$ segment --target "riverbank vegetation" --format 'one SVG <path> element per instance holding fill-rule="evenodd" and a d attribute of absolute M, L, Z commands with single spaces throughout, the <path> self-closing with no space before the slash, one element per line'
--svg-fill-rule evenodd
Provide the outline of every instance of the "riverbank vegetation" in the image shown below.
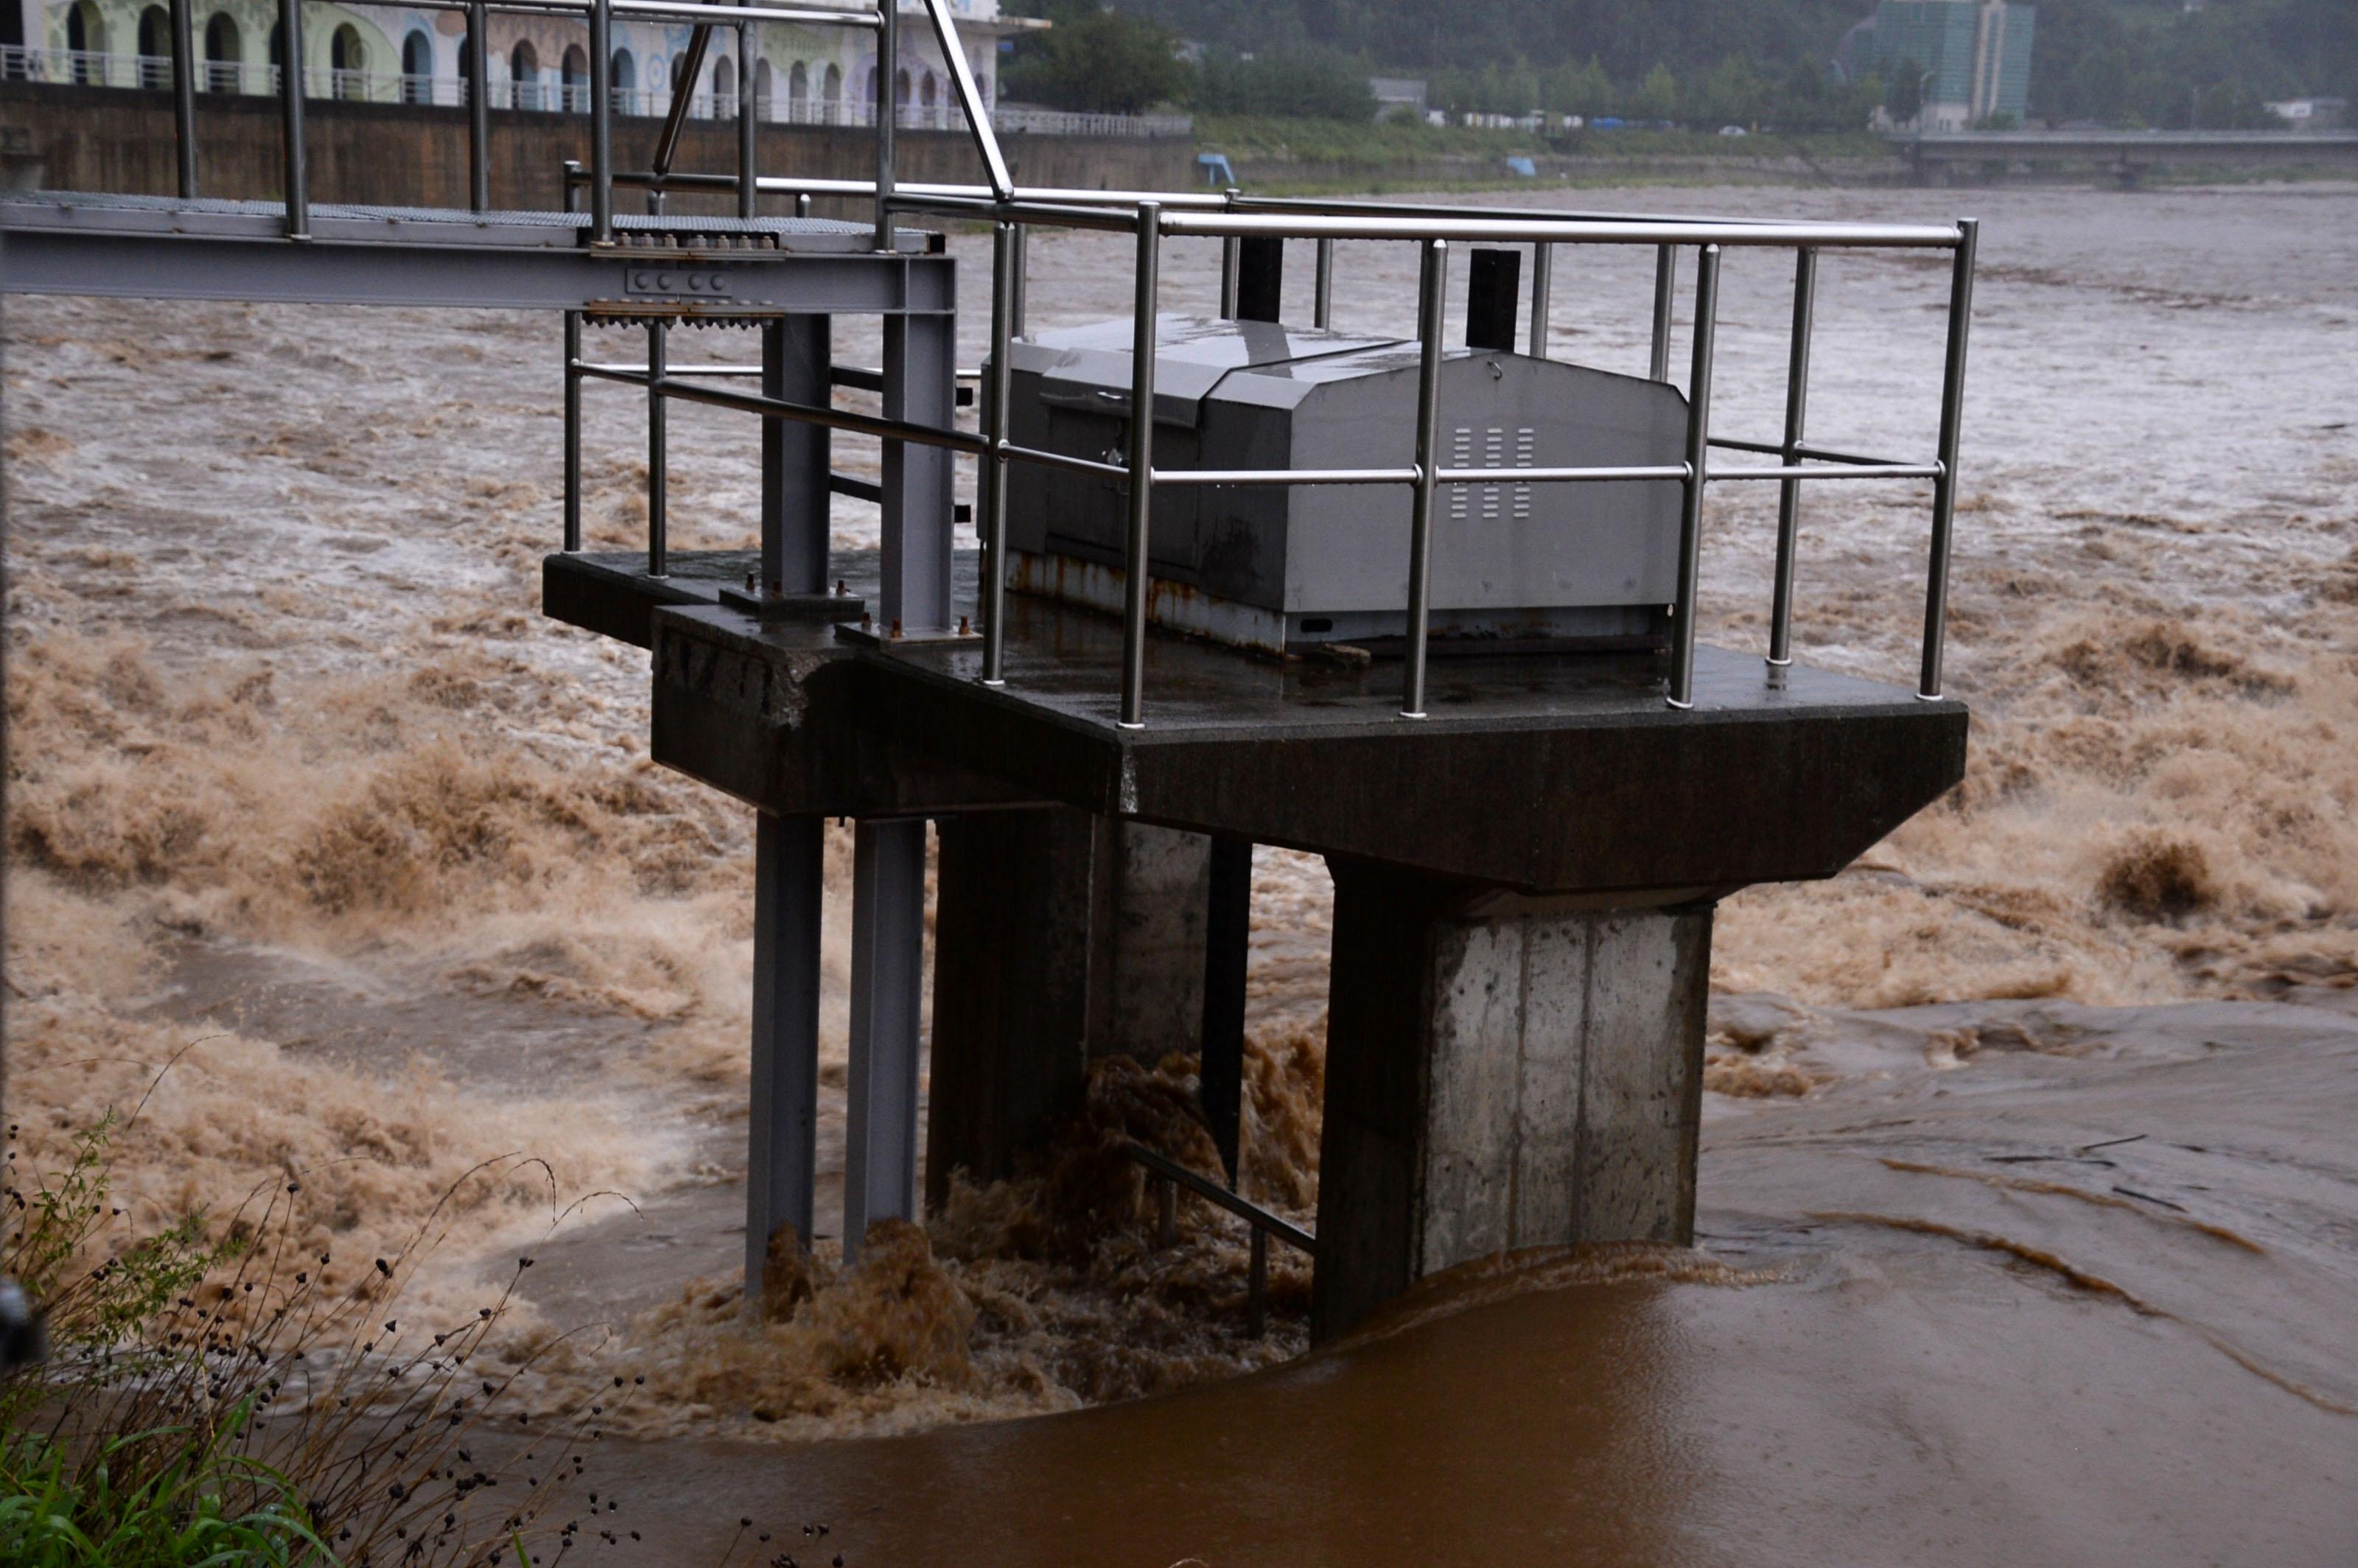
<path fill-rule="evenodd" d="M 1895 96 L 1864 61 L 1836 69 L 1845 33 L 1874 12 L 1873 0 L 1491 0 L 1471 6 L 1447 0 L 1122 0 L 1110 11 L 1092 0 L 1023 0 L 1057 27 L 1020 45 L 1006 79 L 1009 94 L 1084 110 L 1128 110 L 1164 102 L 1211 114 L 1357 120 L 1376 113 L 1367 79 L 1381 74 L 1424 81 L 1431 107 L 1458 113 L 1572 115 L 1793 131 L 1855 130 Z M 2032 123 L 2085 122 L 2123 126 L 2233 128 L 2274 124 L 2266 101 L 2320 93 L 2358 98 L 2358 11 L 2345 0 L 2246 0 L 2235 5 L 2189 6 L 2180 0 L 2039 0 L 2028 109 Z"/>

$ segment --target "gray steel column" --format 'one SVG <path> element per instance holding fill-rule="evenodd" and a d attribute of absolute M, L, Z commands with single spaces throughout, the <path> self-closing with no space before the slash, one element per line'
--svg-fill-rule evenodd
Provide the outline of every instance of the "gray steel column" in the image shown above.
<path fill-rule="evenodd" d="M 802 1249 L 811 1247 L 814 1225 L 824 818 L 780 817 L 764 812 L 757 816 L 754 955 L 744 1279 L 747 1316 L 760 1320 L 768 1242 L 781 1225 L 790 1225 Z"/>
<path fill-rule="evenodd" d="M 591 52 L 594 63 L 590 87 L 591 125 L 591 240 L 594 244 L 611 244 L 613 232 L 611 121 L 611 0 L 592 0 L 590 17 Z"/>
<path fill-rule="evenodd" d="M 658 579 L 667 577 L 667 480 L 666 402 L 661 385 L 666 373 L 666 327 L 661 320 L 648 322 L 646 354 L 650 383 L 648 394 L 648 576 Z"/>
<path fill-rule="evenodd" d="M 1126 541 L 1123 683 L 1118 726 L 1126 729 L 1143 728 L 1142 697 L 1151 553 L 1154 393 L 1158 340 L 1156 314 L 1159 297 L 1161 203 L 1150 201 L 1139 205 L 1133 307 L 1133 365 L 1128 459 L 1128 525 Z"/>
<path fill-rule="evenodd" d="M 895 189 L 897 103 L 895 93 L 898 43 L 898 0 L 878 0 L 881 25 L 878 30 L 878 60 L 875 113 L 876 162 L 874 233 L 874 249 L 888 253 L 894 248 L 894 223 L 889 204 Z"/>
<path fill-rule="evenodd" d="M 1650 378 L 1657 382 L 1668 382 L 1670 378 L 1670 351 L 1677 269 L 1677 251 L 1673 245 L 1658 246 L 1652 326 L 1652 342 Z"/>
<path fill-rule="evenodd" d="M 1785 425 L 1780 460 L 1789 468 L 1797 465 L 1805 434 L 1808 384 L 1813 319 L 1817 252 L 1805 247 L 1798 252 L 1790 351 Z M 1789 479 L 1781 482 L 1768 665 L 1780 667 L 1790 665 L 1790 627 L 1801 481 Z"/>
<path fill-rule="evenodd" d="M 738 126 L 739 132 L 738 215 L 748 220 L 756 216 L 758 204 L 756 181 L 758 123 L 754 97 L 754 51 L 759 46 L 759 24 L 748 22 L 738 27 Z"/>
<path fill-rule="evenodd" d="M 573 554 L 582 549 L 581 435 L 583 378 L 579 370 L 582 343 L 582 313 L 575 309 L 563 312 L 564 386 L 563 481 L 563 551 Z"/>
<path fill-rule="evenodd" d="M 1314 326 L 1321 330 L 1331 329 L 1336 242 L 1331 239 L 1321 239 L 1316 242 L 1314 268 Z"/>
<path fill-rule="evenodd" d="M 886 440 L 882 453 L 881 626 L 913 631 L 943 631 L 954 624 L 951 574 L 954 535 L 954 457 L 946 448 Z M 949 430 L 955 424 L 955 316 L 946 314 L 898 314 L 885 318 L 883 353 L 883 412 L 885 416 Z"/>
<path fill-rule="evenodd" d="M 467 9 L 467 36 L 465 43 L 471 81 L 469 87 L 470 138 L 470 209 L 478 211 L 489 210 L 489 94 L 488 6 L 480 0 L 473 0 Z"/>
<path fill-rule="evenodd" d="M 1020 254 L 1016 226 L 1003 222 L 995 225 L 992 283 L 991 348 L 983 388 L 982 429 L 992 449 L 980 463 L 979 527 L 982 556 L 979 609 L 984 637 L 982 683 L 993 687 L 1003 686 L 1006 589 L 1007 461 L 1002 449 L 1008 437 L 1011 380 L 1011 354 Z"/>
<path fill-rule="evenodd" d="M 192 0 L 172 0 L 170 16 L 178 167 L 178 191 L 182 200 L 194 199 L 199 193 L 197 157 L 195 92 L 196 59 L 193 38 Z"/>
<path fill-rule="evenodd" d="M 1532 246 L 1533 274 L 1531 284 L 1531 315 L 1529 332 L 1529 354 L 1535 358 L 1545 358 L 1547 353 L 1552 297 L 1552 245 L 1539 242 Z"/>
<path fill-rule="evenodd" d="M 856 832 L 843 1257 L 855 1261 L 869 1226 L 885 1217 L 915 1218 L 920 1007 L 922 990 L 926 825 L 923 819 L 859 822 Z"/>
<path fill-rule="evenodd" d="M 281 87 L 285 232 L 289 240 L 308 240 L 308 180 L 305 146 L 303 46 L 300 0 L 279 0 L 282 38 Z"/>
<path fill-rule="evenodd" d="M 1693 660 L 1698 606 L 1701 514 L 1708 475 L 1708 428 L 1713 374 L 1720 254 L 1718 245 L 1701 247 L 1689 394 L 1689 416 L 1685 461 L 1689 471 L 1683 484 L 1679 575 L 1679 590 L 1668 702 L 1681 710 L 1692 707 Z"/>
<path fill-rule="evenodd" d="M 1942 696 L 1945 622 L 1953 518 L 1956 501 L 1964 390 L 1978 237 L 1978 220 L 1967 219 L 1959 222 L 1960 240 L 1954 255 L 1948 323 L 1939 458 L 1942 471 L 1935 482 L 1920 697 L 1937 701 Z"/>
<path fill-rule="evenodd" d="M 819 594 L 827 592 L 829 572 L 831 432 L 823 426 L 775 419 L 763 420 L 761 446 L 763 586 L 769 594 Z M 763 395 L 813 406 L 825 406 L 830 399 L 831 318 L 824 316 L 797 316 L 767 321 L 763 328 Z"/>
<path fill-rule="evenodd" d="M 1426 661 L 1429 628 L 1432 523 L 1440 456 L 1440 377 L 1443 356 L 1448 265 L 1448 242 L 1437 239 L 1424 243 L 1421 275 L 1420 310 L 1421 348 L 1418 422 L 1415 436 L 1416 479 L 1412 501 L 1402 718 L 1425 719 Z"/>

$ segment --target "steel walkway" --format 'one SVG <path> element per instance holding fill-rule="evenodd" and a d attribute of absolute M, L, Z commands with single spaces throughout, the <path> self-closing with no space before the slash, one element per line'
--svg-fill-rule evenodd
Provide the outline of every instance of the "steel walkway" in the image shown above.
<path fill-rule="evenodd" d="M 753 218 L 690 214 L 613 217 L 611 243 L 592 244 L 590 214 L 560 211 L 489 211 L 321 203 L 309 207 L 309 238 L 289 240 L 280 202 L 55 191 L 0 191 L 0 286 L 11 292 L 302 303 L 567 309 L 605 318 L 739 319 L 794 313 L 946 311 L 955 305 L 948 262 L 931 233 L 900 229 L 892 253 L 874 250 L 874 225 L 806 217 Z"/>

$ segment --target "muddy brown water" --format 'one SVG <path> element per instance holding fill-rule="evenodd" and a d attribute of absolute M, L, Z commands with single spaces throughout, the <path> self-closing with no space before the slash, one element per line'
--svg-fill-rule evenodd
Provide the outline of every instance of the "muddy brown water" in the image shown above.
<path fill-rule="evenodd" d="M 116 1156 L 136 1227 L 301 1171 L 310 1238 L 362 1271 L 438 1211 L 440 1245 L 408 1278 L 416 1314 L 464 1313 L 527 1251 L 533 1336 L 601 1324 L 529 1399 L 629 1368 L 649 1380 L 598 1462 L 646 1562 L 713 1563 L 747 1516 L 803 1563 L 2358 1563 L 2358 186 L 2143 192 L 1611 191 L 1595 206 L 1916 219 L 1976 211 L 1985 224 L 1949 668 L 1976 719 L 1968 784 L 1830 883 L 1743 892 L 1720 913 L 1697 1253 L 1526 1259 L 1439 1281 L 1373 1332 L 1305 1356 L 1298 1262 L 1280 1254 L 1275 1333 L 1241 1337 L 1242 1234 L 1196 1215 L 1169 1253 L 1118 1223 L 1085 1258 L 1042 1256 L 1043 1192 L 978 1194 L 932 1225 L 933 1259 L 897 1285 L 849 1274 L 762 1337 L 736 1327 L 751 912 L 747 815 L 645 762 L 645 658 L 537 618 L 536 561 L 556 539 L 556 332 L 544 319 L 11 299 L 8 308 L 11 1108 L 36 1162 L 108 1108 L 146 1102 Z M 1316 861 L 1265 849 L 1256 862 L 1249 1184 L 1305 1219 L 1314 1195 L 1330 894 Z M 1860 256 L 1826 264 L 1812 429 L 1830 444 L 1913 452 L 1937 408 L 1939 266 Z M 1805 513 L 1798 644 L 1813 664 L 1903 682 L 1914 665 L 1925 496 L 1836 485 Z M 1739 435 L 1777 429 L 1788 273 L 1742 255 L 1726 265 L 1718 423 Z M 744 546 L 756 481 L 748 429 L 695 408 L 674 416 L 675 544 Z M 1650 257 L 1585 251 L 1558 259 L 1556 350 L 1609 368 L 1642 368 Z M 1712 511 L 1702 605 L 1714 642 L 1762 639 L 1774 497 L 1728 496 Z M 634 400 L 591 395 L 590 537 L 623 546 L 644 524 Z M 1086 237 L 1035 243 L 1034 313 L 1053 325 L 1127 308 L 1120 249 Z M 831 837 L 820 1160 L 839 1182 L 849 841 Z M 1403 330 L 1413 294 L 1399 248 L 1344 247 L 1339 323 Z M 1108 1115 L 1176 1136 L 1179 1069 L 1116 1086 Z M 1174 244 L 1168 308 L 1209 297 L 1211 250 Z M 872 546 L 873 508 L 843 505 L 838 539 Z M 849 323 L 838 356 L 876 352 Z"/>

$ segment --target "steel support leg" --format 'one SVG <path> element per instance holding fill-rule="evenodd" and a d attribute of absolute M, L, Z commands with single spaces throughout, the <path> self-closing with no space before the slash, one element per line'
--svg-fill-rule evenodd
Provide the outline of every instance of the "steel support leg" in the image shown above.
<path fill-rule="evenodd" d="M 860 822 L 856 838 L 843 1256 L 855 1261 L 869 1226 L 886 1217 L 916 1218 L 919 1026 L 922 988 L 926 829 L 923 819 Z"/>
<path fill-rule="evenodd" d="M 815 594 L 827 592 L 829 568 L 831 432 L 822 427 L 773 419 L 763 421 L 762 438 L 762 492 L 763 586 L 771 594 Z M 763 329 L 763 395 L 822 406 L 830 400 L 831 321 L 827 316 L 798 316 L 767 322 Z"/>
<path fill-rule="evenodd" d="M 768 1245 L 781 1226 L 792 1226 L 797 1246 L 808 1249 L 814 1225 L 815 1166 L 824 821 L 817 817 L 780 817 L 763 812 L 757 820 L 754 957 L 744 1293 L 749 1317 L 760 1318 Z"/>
<path fill-rule="evenodd" d="M 954 517 L 954 470 L 952 454 L 945 449 L 888 440 L 883 450 L 880 627 L 946 632 L 953 623 L 951 581 Z M 892 315 L 884 321 L 884 416 L 949 429 L 955 416 L 955 317 L 944 315 Z"/>

